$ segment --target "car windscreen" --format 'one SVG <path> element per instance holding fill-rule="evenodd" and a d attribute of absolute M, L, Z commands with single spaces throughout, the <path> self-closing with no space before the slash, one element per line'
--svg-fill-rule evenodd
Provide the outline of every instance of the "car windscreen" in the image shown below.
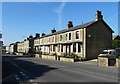
<path fill-rule="evenodd" d="M 108 52 L 102 52 L 102 54 L 108 54 Z"/>

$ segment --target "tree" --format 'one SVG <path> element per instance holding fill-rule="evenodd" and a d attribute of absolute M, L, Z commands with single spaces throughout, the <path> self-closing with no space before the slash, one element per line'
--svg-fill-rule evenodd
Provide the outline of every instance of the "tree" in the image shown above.
<path fill-rule="evenodd" d="M 112 48 L 120 48 L 120 40 L 112 40 Z"/>

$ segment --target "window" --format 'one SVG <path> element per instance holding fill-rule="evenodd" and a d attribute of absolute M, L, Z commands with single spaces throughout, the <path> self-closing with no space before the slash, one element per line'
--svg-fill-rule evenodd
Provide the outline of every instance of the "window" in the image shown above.
<path fill-rule="evenodd" d="M 66 41 L 68 37 L 68 34 L 66 34 Z"/>
<path fill-rule="evenodd" d="M 81 52 L 81 46 L 79 42 L 78 45 L 78 53 Z"/>
<path fill-rule="evenodd" d="M 62 35 L 60 35 L 60 41 L 62 41 Z"/>
<path fill-rule="evenodd" d="M 53 44 L 53 52 L 55 52 L 55 46 Z"/>
<path fill-rule="evenodd" d="M 50 42 L 50 36 L 48 39 L 48 42 Z"/>
<path fill-rule="evenodd" d="M 52 42 L 54 42 L 54 35 L 52 38 Z"/>
<path fill-rule="evenodd" d="M 76 31 L 76 39 L 79 39 L 79 31 Z"/>
<path fill-rule="evenodd" d="M 73 52 L 76 52 L 76 44 L 73 44 Z"/>
<path fill-rule="evenodd" d="M 61 52 L 63 52 L 63 45 L 61 45 Z"/>
<path fill-rule="evenodd" d="M 58 52 L 60 52 L 60 45 L 58 45 Z"/>
<path fill-rule="evenodd" d="M 71 33 L 69 33 L 69 40 L 71 40 Z"/>

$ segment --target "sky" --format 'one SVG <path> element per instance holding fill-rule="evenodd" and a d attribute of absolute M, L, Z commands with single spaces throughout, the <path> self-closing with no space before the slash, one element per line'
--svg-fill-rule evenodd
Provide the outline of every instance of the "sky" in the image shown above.
<path fill-rule="evenodd" d="M 2 29 L 3 39 L 4 45 L 8 45 L 11 43 L 13 43 L 19 41 L 21 42 L 22 41 L 30 35 L 36 36 L 35 35 L 35 33 L 39 33 L 41 34 L 43 32 L 47 34 L 51 33 L 51 29 L 55 28 L 57 31 L 61 30 L 66 29 L 66 26 L 69 20 L 73 22 L 73 26 L 75 26 L 95 20 L 95 15 L 97 10 L 98 10 L 102 11 L 103 17 L 107 24 L 112 28 L 115 33 L 113 35 L 119 34 L 118 33 L 118 3 L 116 2 L 3 2 L 2 5 Z"/>

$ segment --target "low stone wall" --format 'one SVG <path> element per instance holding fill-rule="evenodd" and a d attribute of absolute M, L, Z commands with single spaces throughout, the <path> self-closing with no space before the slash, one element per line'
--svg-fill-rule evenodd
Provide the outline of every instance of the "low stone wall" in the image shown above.
<path fill-rule="evenodd" d="M 106 57 L 98 57 L 98 65 L 101 66 L 108 66 L 108 58 Z"/>
<path fill-rule="evenodd" d="M 42 55 L 42 58 L 47 59 L 56 60 L 56 57 L 54 56 L 46 55 Z"/>
<path fill-rule="evenodd" d="M 23 56 L 23 53 L 15 53 L 19 56 Z"/>
<path fill-rule="evenodd" d="M 60 61 L 72 62 L 74 62 L 74 58 L 70 58 L 60 57 Z"/>
<path fill-rule="evenodd" d="M 37 58 L 40 58 L 40 55 L 39 54 L 35 54 L 36 59 Z"/>
<path fill-rule="evenodd" d="M 56 60 L 55 56 L 48 56 L 48 59 L 55 60 Z"/>
<path fill-rule="evenodd" d="M 120 59 L 116 59 L 116 67 L 119 68 L 120 68 Z"/>

